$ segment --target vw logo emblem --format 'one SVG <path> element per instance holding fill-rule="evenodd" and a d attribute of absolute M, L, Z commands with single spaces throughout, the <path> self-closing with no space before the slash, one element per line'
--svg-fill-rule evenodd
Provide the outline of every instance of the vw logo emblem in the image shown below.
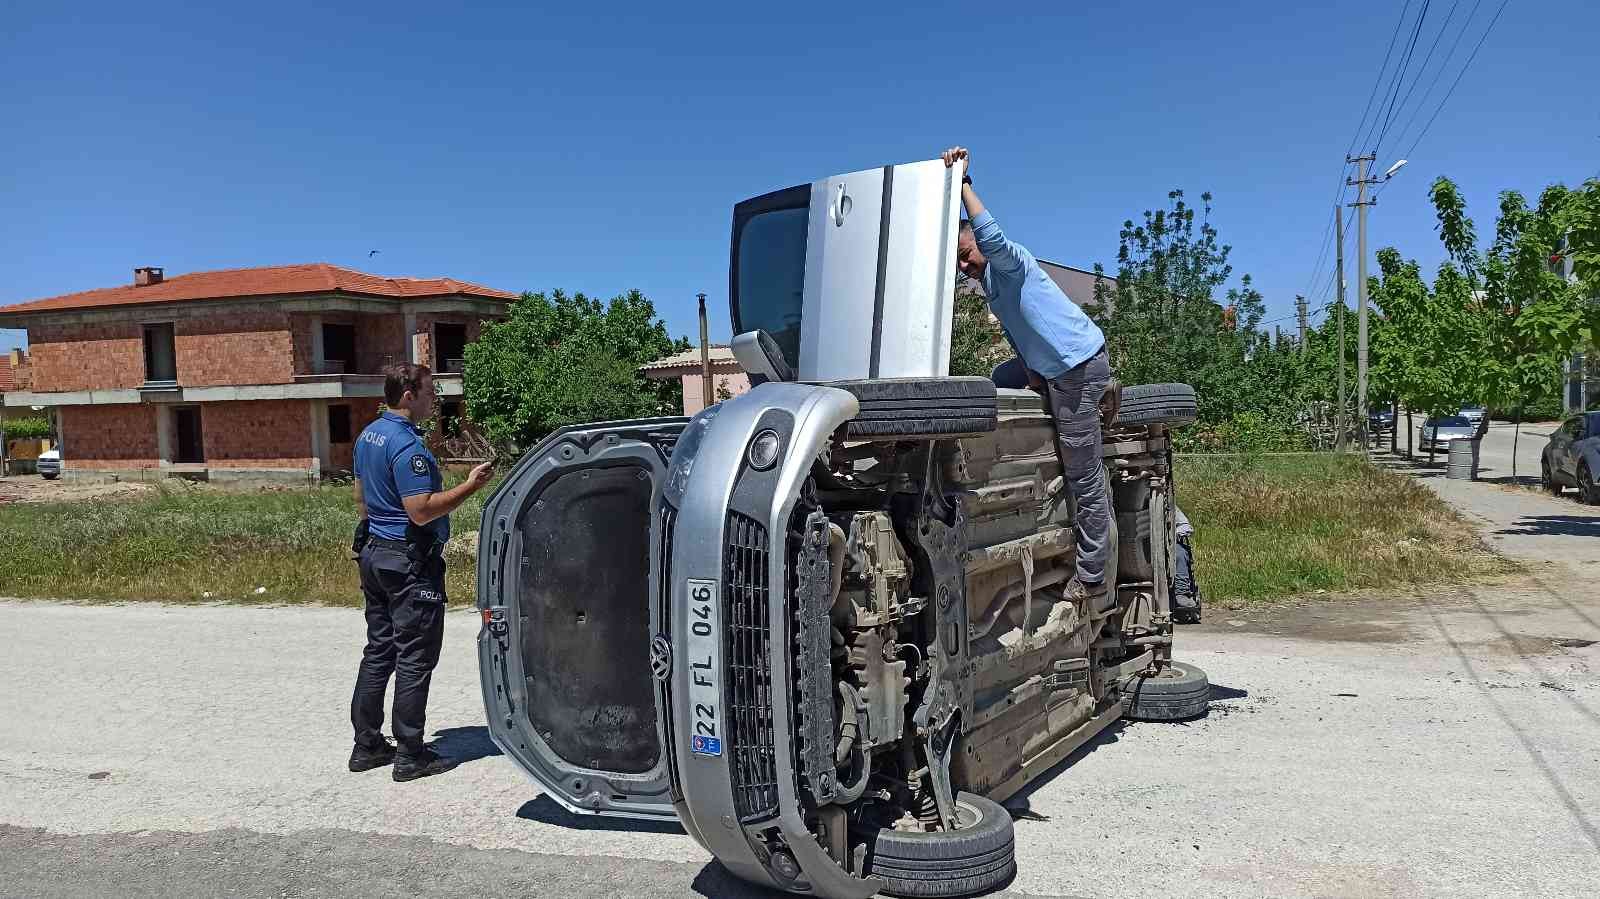
<path fill-rule="evenodd" d="M 672 653 L 670 641 L 664 636 L 658 634 L 652 639 L 650 651 L 650 658 L 652 673 L 658 681 L 666 681 L 671 672 L 672 664 Z"/>

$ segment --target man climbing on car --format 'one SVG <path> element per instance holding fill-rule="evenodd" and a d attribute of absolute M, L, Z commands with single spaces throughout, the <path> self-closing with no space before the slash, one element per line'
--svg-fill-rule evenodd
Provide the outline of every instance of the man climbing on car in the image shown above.
<path fill-rule="evenodd" d="M 1112 379 L 1103 333 L 1040 267 L 1030 251 L 1007 239 L 972 187 L 970 154 L 964 147 L 954 147 L 941 154 L 946 167 L 965 161 L 968 174 L 963 176 L 962 199 L 968 218 L 961 223 L 957 253 L 959 271 L 980 283 L 994 313 L 1027 372 L 1028 383 L 1046 396 L 1054 416 L 1066 483 L 1076 503 L 1076 572 L 1064 588 L 1068 600 L 1089 599 L 1097 609 L 1107 605 L 1106 564 L 1109 549 L 1110 505 L 1103 473 L 1100 402 Z"/>

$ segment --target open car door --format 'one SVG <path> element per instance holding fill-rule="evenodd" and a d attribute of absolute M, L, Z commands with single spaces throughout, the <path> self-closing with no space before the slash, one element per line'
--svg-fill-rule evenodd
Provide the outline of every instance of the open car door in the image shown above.
<path fill-rule="evenodd" d="M 940 377 L 948 375 L 956 274 L 955 255 L 963 165 L 947 169 L 940 159 L 887 166 L 839 175 L 745 200 L 735 206 L 730 261 L 730 311 L 735 334 L 761 329 L 770 334 L 801 381 L 910 377 Z"/>
<path fill-rule="evenodd" d="M 661 548 L 658 508 L 671 450 L 688 419 L 664 418 L 570 427 L 552 434 L 526 454 L 486 504 L 480 532 L 477 601 L 485 622 L 479 640 L 481 681 L 490 732 L 497 745 L 556 801 L 574 812 L 645 818 L 674 818 L 658 681 L 652 676 L 651 639 L 660 630 L 659 563 Z"/>

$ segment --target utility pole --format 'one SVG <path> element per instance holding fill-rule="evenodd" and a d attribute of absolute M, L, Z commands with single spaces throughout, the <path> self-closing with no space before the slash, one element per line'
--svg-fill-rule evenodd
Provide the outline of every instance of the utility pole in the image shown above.
<path fill-rule="evenodd" d="M 706 297 L 704 293 L 697 294 L 700 331 L 701 364 L 702 372 L 702 389 L 703 409 L 713 405 L 714 397 L 709 350 L 708 327 L 706 304 Z"/>
<path fill-rule="evenodd" d="M 1357 417 L 1356 427 L 1364 453 L 1367 448 L 1368 432 L 1368 294 L 1367 271 L 1367 227 L 1368 209 L 1375 201 L 1368 201 L 1367 186 L 1376 182 L 1367 177 L 1367 165 L 1375 160 L 1375 154 L 1370 153 L 1353 158 L 1347 157 L 1347 161 L 1358 164 L 1357 178 L 1346 182 L 1358 186 L 1358 200 L 1353 204 L 1358 209 L 1358 280 Z"/>
<path fill-rule="evenodd" d="M 1336 448 L 1340 451 L 1344 451 L 1347 431 L 1345 386 L 1346 382 L 1345 299 L 1345 284 L 1343 264 L 1343 240 L 1342 205 L 1335 205 L 1336 218 L 1335 237 L 1336 241 L 1337 322 L 1339 353 L 1338 368 L 1337 409 L 1338 422 L 1337 429 Z"/>
<path fill-rule="evenodd" d="M 1307 299 L 1302 295 L 1296 295 L 1296 304 L 1299 332 L 1299 350 L 1302 355 L 1306 352 L 1308 331 L 1308 306 Z"/>

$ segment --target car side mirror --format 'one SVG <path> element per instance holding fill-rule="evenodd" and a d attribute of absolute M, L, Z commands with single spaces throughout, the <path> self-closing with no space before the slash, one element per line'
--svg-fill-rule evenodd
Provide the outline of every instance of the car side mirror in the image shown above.
<path fill-rule="evenodd" d="M 775 340 L 767 332 L 758 329 L 735 336 L 731 344 L 731 350 L 736 359 L 750 376 L 753 384 L 768 381 L 786 382 L 796 380 L 795 372 L 783 355 Z"/>

